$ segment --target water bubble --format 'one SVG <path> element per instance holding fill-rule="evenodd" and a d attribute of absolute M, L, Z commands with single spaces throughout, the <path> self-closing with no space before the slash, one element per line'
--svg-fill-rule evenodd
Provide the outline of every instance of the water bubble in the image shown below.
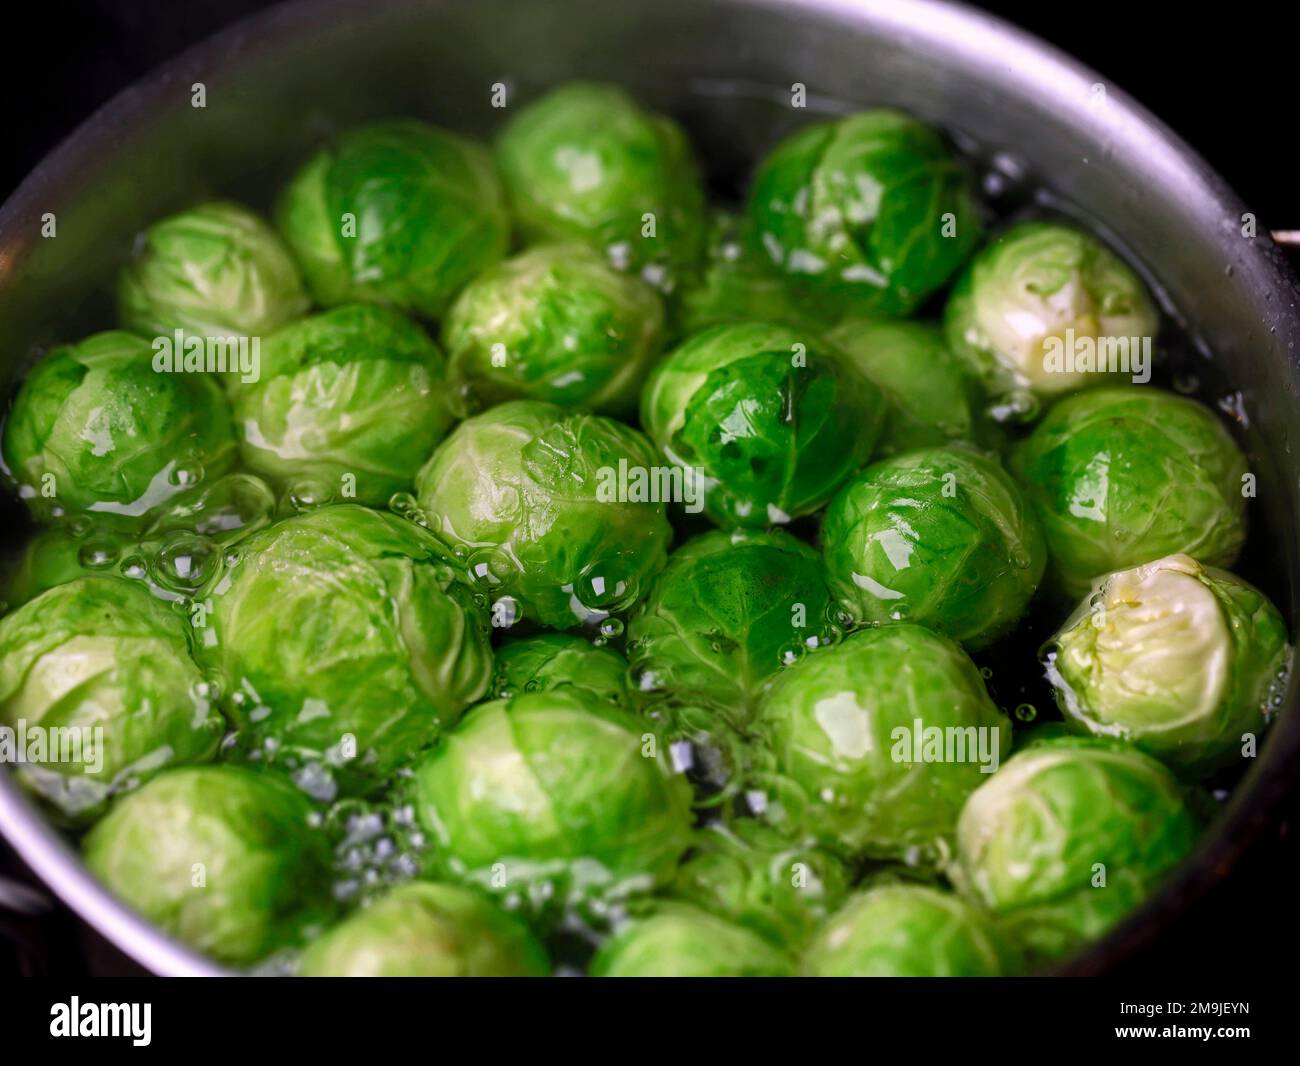
<path fill-rule="evenodd" d="M 786 645 L 778 651 L 778 662 L 783 667 L 789 667 L 801 660 L 807 654 L 808 648 L 801 642 Z"/>
<path fill-rule="evenodd" d="M 506 579 L 513 569 L 509 556 L 499 549 L 488 547 L 475 550 L 466 559 L 466 573 L 470 581 L 477 585 L 489 588 L 499 587 Z"/>
<path fill-rule="evenodd" d="M 168 472 L 168 479 L 171 484 L 178 487 L 185 488 L 196 486 L 202 481 L 205 471 L 203 465 L 196 461 L 191 461 L 176 466 Z"/>
<path fill-rule="evenodd" d="M 639 587 L 635 581 L 624 579 L 608 571 L 598 572 L 593 568 L 582 575 L 573 587 L 573 594 L 579 605 L 592 612 L 603 613 L 615 613 L 630 607 L 639 597 Z"/>
<path fill-rule="evenodd" d="M 602 638 L 608 639 L 615 639 L 622 635 L 624 631 L 624 624 L 620 619 L 614 618 L 606 618 L 600 623 L 599 632 Z"/>
<path fill-rule="evenodd" d="M 993 675 L 993 670 L 989 667 L 985 666 L 980 668 L 980 675 L 986 680 L 990 679 Z"/>
<path fill-rule="evenodd" d="M 388 509 L 401 517 L 410 517 L 420 509 L 417 499 L 412 493 L 403 491 L 395 493 L 388 499 Z"/>
<path fill-rule="evenodd" d="M 1013 712 L 1016 719 L 1022 722 L 1031 722 L 1035 720 L 1038 712 L 1035 706 L 1029 703 L 1020 703 Z"/>
<path fill-rule="evenodd" d="M 215 543 L 206 537 L 196 534 L 182 532 L 169 538 L 154 556 L 151 571 L 154 580 L 165 589 L 176 592 L 195 592 L 216 574 L 221 554 Z"/>
<path fill-rule="evenodd" d="M 815 641 L 815 647 L 826 648 L 836 644 L 844 637 L 844 630 L 838 626 L 831 625 L 822 628 L 815 637 L 810 637 L 809 641 Z"/>
<path fill-rule="evenodd" d="M 289 487 L 285 497 L 286 502 L 292 510 L 300 512 L 308 511 L 329 503 L 333 498 L 332 487 L 321 479 L 305 478 L 296 482 Z"/>
<path fill-rule="evenodd" d="M 1176 391 L 1185 395 L 1195 394 L 1200 388 L 1200 381 L 1198 376 L 1195 372 L 1188 370 L 1179 370 L 1173 374 L 1171 381 L 1172 388 Z"/>
<path fill-rule="evenodd" d="M 79 547 L 78 558 L 80 565 L 88 569 L 97 570 L 110 568 L 117 562 L 121 548 L 113 539 L 105 535 L 96 535 L 87 538 Z"/>
<path fill-rule="evenodd" d="M 122 560 L 119 566 L 119 572 L 125 577 L 132 580 L 144 580 L 148 575 L 148 567 L 147 562 L 143 556 L 137 554 L 133 554 Z"/>

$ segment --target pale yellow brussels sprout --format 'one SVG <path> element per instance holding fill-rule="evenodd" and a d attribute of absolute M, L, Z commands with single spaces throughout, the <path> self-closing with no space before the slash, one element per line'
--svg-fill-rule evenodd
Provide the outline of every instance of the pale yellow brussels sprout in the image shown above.
<path fill-rule="evenodd" d="M 1078 731 L 1127 740 L 1182 772 L 1198 775 L 1231 762 L 1245 750 L 1253 752 L 1259 735 L 1280 704 L 1291 653 L 1284 619 L 1262 593 L 1225 571 L 1202 566 L 1187 555 L 1178 554 L 1105 576 L 1050 643 L 1046 666 L 1065 719 Z"/>
<path fill-rule="evenodd" d="M 1134 271 L 1094 236 L 1071 226 L 1035 221 L 1020 224 L 1000 235 L 976 256 L 953 290 L 944 316 L 948 345 L 980 381 L 995 403 L 994 414 L 1006 418 L 1033 417 L 1042 400 L 1089 385 L 1115 381 L 1124 374 L 1141 381 L 1150 373 L 1149 357 L 1159 316 L 1143 282 Z"/>

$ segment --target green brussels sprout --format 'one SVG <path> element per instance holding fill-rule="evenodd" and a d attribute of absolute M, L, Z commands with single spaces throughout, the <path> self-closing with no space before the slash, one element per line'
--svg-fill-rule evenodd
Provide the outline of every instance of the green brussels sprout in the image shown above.
<path fill-rule="evenodd" d="M 246 736 L 275 752 L 335 766 L 347 788 L 387 774 L 486 692 L 492 672 L 485 612 L 459 582 L 436 541 L 413 523 L 389 514 L 347 504 L 319 508 L 261 530 L 235 546 L 236 561 L 210 590 L 211 609 L 203 629 L 203 652 L 221 674 L 228 714 Z"/>
<path fill-rule="evenodd" d="M 828 507 L 821 531 L 827 582 L 834 596 L 856 620 L 875 623 L 906 620 L 935 628 L 974 649 L 986 646 L 1009 631 L 1023 614 L 1043 574 L 1046 558 L 1042 531 L 1019 490 L 994 459 L 963 445 L 913 451 L 872 465 L 848 482 Z"/>
<path fill-rule="evenodd" d="M 1009 466 L 1042 520 L 1050 561 L 1049 575 L 1062 592 L 1074 598 L 1084 595 L 1097 577 L 1175 553 L 1188 553 L 1205 565 L 1230 567 L 1245 540 L 1246 459 L 1216 415 L 1193 400 L 1150 388 L 1125 387 L 1087 391 L 1060 400 L 1031 434 L 1012 451 Z"/>
<path fill-rule="evenodd" d="M 988 696 L 980 672 L 956 643 L 921 626 L 902 623 L 857 631 L 838 644 L 804 657 L 777 678 L 760 704 L 753 728 L 774 762 L 775 778 L 767 815 L 771 820 L 788 819 L 828 845 L 854 854 L 932 862 L 945 851 L 964 800 L 996 768 L 1010 746 L 1011 728 Z"/>
<path fill-rule="evenodd" d="M 612 413 L 634 411 L 642 383 L 660 349 L 664 330 L 662 301 L 656 291 L 638 279 L 617 272 L 597 253 L 581 243 L 533 247 L 480 275 L 466 287 L 451 308 L 442 332 L 456 378 L 470 382 L 478 396 L 488 405 L 512 399 L 537 399 L 568 407 L 581 406 Z"/>
<path fill-rule="evenodd" d="M 872 110 L 803 128 L 779 144 L 759 167 L 749 197 L 749 215 L 755 238 L 774 264 L 814 293 L 835 298 L 845 312 L 907 316 L 948 279 L 979 241 L 982 223 L 966 169 L 949 150 L 936 130 L 911 117 L 891 110 Z"/>
<path fill-rule="evenodd" d="M 417 817 L 432 836 L 441 873 L 505 894 L 511 904 L 543 912 L 552 902 L 570 908 L 650 890 L 669 881 L 691 839 L 690 787 L 667 767 L 667 753 L 646 745 L 647 723 L 582 689 L 564 686 L 477 705 L 455 728 L 447 732 L 416 769 L 414 795 Z"/>
<path fill-rule="evenodd" d="M 346 498 L 373 505 L 385 504 L 394 493 L 411 488 L 416 473 L 454 420 L 446 400 L 443 355 L 419 326 L 393 310 L 355 303 L 292 323 L 267 337 L 261 348 L 261 378 L 257 383 L 236 389 L 233 404 L 243 460 L 247 468 L 283 484 L 309 478 L 336 488 Z"/>
<path fill-rule="evenodd" d="M 306 312 L 308 303 L 296 264 L 272 228 L 257 215 L 237 204 L 211 201 L 155 222 L 143 235 L 136 255 L 119 277 L 117 296 L 119 321 L 125 329 L 149 338 L 179 331 L 202 337 L 260 336 Z"/>
<path fill-rule="evenodd" d="M 1095 237 L 1071 226 L 1032 220 L 1012 227 L 979 252 L 953 289 L 945 311 L 945 333 L 951 350 L 980 382 L 1004 417 L 1033 417 L 1041 399 L 1110 379 L 1121 372 L 1143 382 L 1149 378 L 1149 349 L 1158 326 L 1158 315 L 1141 279 Z"/>
<path fill-rule="evenodd" d="M 243 768 L 224 765 L 171 769 L 135 792 L 120 799 L 83 840 L 85 864 L 118 897 L 181 942 L 224 963 L 246 966 L 277 950 L 291 946 L 306 929 L 321 918 L 328 908 L 321 896 L 327 881 L 329 852 L 323 833 L 313 827 L 309 800 L 285 781 Z"/>
<path fill-rule="evenodd" d="M 808 977 L 965 977 L 1004 976 L 1011 968 L 996 933 L 980 913 L 955 895 L 926 886 L 901 884 L 880 884 L 854 895 L 822 928 L 803 957 L 803 972 Z"/>
<path fill-rule="evenodd" d="M 453 977 L 544 976 L 550 971 L 544 950 L 520 921 L 472 891 L 455 885 L 416 882 L 402 885 L 332 929 L 305 949 L 297 969 L 301 976 L 388 977 Z"/>
<path fill-rule="evenodd" d="M 462 559 L 469 579 L 512 603 L 526 616 L 552 628 L 565 629 L 629 609 L 640 599 L 650 579 L 664 564 L 671 533 L 655 474 L 655 451 L 641 433 L 608 418 L 565 410 L 539 401 L 511 401 L 465 421 L 441 444 L 417 477 L 418 502 L 432 530 Z"/>
<path fill-rule="evenodd" d="M 885 403 L 879 391 L 818 341 L 785 327 L 761 323 L 718 326 L 695 336 L 671 353 L 653 372 L 643 394 L 641 420 L 648 434 L 692 484 L 692 495 L 703 492 L 703 509 L 718 525 L 756 527 L 783 523 L 820 509 L 852 472 L 868 458 L 879 432 Z"/>
<path fill-rule="evenodd" d="M 630 699 L 627 687 L 628 665 L 623 656 L 608 646 L 598 646 L 581 636 L 559 633 L 547 633 L 510 642 L 499 647 L 495 654 L 495 672 L 492 690 L 494 698 L 508 698 L 527 692 L 543 692 L 558 688 L 574 687 L 613 703 L 624 704 Z"/>
<path fill-rule="evenodd" d="M 1103 741 L 1072 738 L 1039 742 L 1012 757 L 1002 769 L 970 796 L 957 824 L 957 861 L 950 872 L 964 894 L 994 913 L 1000 925 L 1021 944 L 1032 962 L 1047 962 L 1062 958 L 1079 946 L 1103 935 L 1142 902 L 1195 844 L 1199 826 L 1170 771 L 1141 752 Z"/>
<path fill-rule="evenodd" d="M 1275 607 L 1256 589 L 1225 571 L 1204 567 L 1186 555 L 1175 555 L 1103 578 L 1048 645 L 1047 665 L 1058 703 L 1069 724 L 1080 731 L 1127 740 L 1178 770 L 1198 776 L 1232 762 L 1247 739 L 1254 740 L 1280 705 L 1290 658 L 1287 627 Z"/>
<path fill-rule="evenodd" d="M 647 915 L 633 920 L 606 941 L 590 963 L 589 974 L 595 977 L 770 977 L 793 976 L 795 967 L 789 957 L 758 934 L 699 909 L 685 905 L 664 903 Z"/>
<path fill-rule="evenodd" d="M 664 292 L 672 292 L 682 272 L 693 267 L 701 257 L 707 224 L 703 186 L 685 134 L 673 120 L 643 109 L 619 86 L 570 82 L 523 108 L 498 137 L 497 162 L 519 230 L 528 241 L 579 240 L 601 252 L 619 269 L 633 271 Z"/>
<path fill-rule="evenodd" d="M 971 441 L 995 451 L 1002 443 L 998 430 L 979 411 L 970 379 L 948 350 L 937 327 L 925 323 L 859 319 L 846 319 L 827 334 L 827 339 L 846 355 L 849 363 L 883 392 L 889 402 L 882 433 L 875 452 L 879 459 L 908 451 L 960 441 Z"/>
<path fill-rule="evenodd" d="M 682 334 L 691 335 L 717 325 L 762 321 L 778 323 L 803 332 L 818 333 L 827 330 L 840 315 L 833 302 L 793 285 L 788 276 L 776 270 L 750 235 L 746 219 L 723 210 L 713 214 L 703 268 L 680 289 L 676 309 Z"/>
<path fill-rule="evenodd" d="M 282 193 L 276 212 L 277 225 L 296 256 L 316 303 L 329 307 L 357 301 L 382 304 L 427 317 L 438 317 L 468 280 L 503 257 L 508 248 L 509 220 L 489 151 L 474 142 L 412 119 L 373 123 L 343 132 L 304 165 Z"/>
<path fill-rule="evenodd" d="M 155 373 L 150 343 L 125 332 L 104 332 L 48 353 L 23 381 L 3 431 L 3 458 L 10 476 L 17 482 L 19 494 L 38 518 L 46 519 L 66 513 L 91 513 L 103 524 L 137 526 L 159 507 L 200 480 L 220 476 L 235 459 L 235 440 L 228 407 L 219 387 L 205 374 Z"/>
<path fill-rule="evenodd" d="M 90 814 L 109 796 L 133 786 L 170 764 L 207 761 L 215 755 L 225 724 L 213 709 L 204 679 L 191 656 L 185 620 L 138 584 L 115 577 L 87 575 L 50 588 L 0 620 L 0 723 L 12 730 L 15 750 L 0 762 L 22 761 L 20 777 L 69 817 Z"/>
<path fill-rule="evenodd" d="M 807 650 L 836 638 L 831 597 L 821 573 L 821 560 L 814 550 L 782 531 L 706 532 L 674 552 L 627 630 L 632 668 L 643 693 L 663 692 L 688 701 L 701 701 L 724 714 L 734 727 L 743 729 L 764 686 L 783 666 Z"/>
<path fill-rule="evenodd" d="M 836 854 L 818 847 L 790 842 L 760 822 L 750 819 L 738 819 L 730 826 L 716 824 L 706 829 L 691 856 L 682 864 L 672 887 L 672 895 L 763 935 L 780 946 L 803 944 L 847 896 L 852 872 Z"/>

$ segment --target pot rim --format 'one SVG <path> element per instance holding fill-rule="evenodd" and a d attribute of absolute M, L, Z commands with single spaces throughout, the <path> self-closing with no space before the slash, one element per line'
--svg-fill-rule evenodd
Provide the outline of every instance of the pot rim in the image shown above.
<path fill-rule="evenodd" d="M 867 26 L 875 35 L 902 39 L 910 49 L 932 44 L 942 53 L 1015 70 L 1023 94 L 1060 102 L 1063 113 L 1076 113 L 1089 85 L 1106 84 L 1108 130 L 1123 151 L 1138 151 L 1189 201 L 1188 214 L 1239 219 L 1247 208 L 1225 181 L 1176 133 L 1111 82 L 1052 45 L 994 15 L 950 0 L 715 0 L 728 6 L 773 9 L 801 8 L 816 16 Z M 379 10 L 410 6 L 412 0 L 291 0 L 239 21 L 192 46 L 118 93 L 81 123 L 35 167 L 0 208 L 0 286 L 13 270 L 46 205 L 76 195 L 80 175 L 147 123 L 181 85 L 206 80 L 205 73 L 231 69 L 326 21 L 369 17 Z M 1145 948 L 1183 910 L 1221 880 L 1272 819 L 1273 812 L 1300 776 L 1300 718 L 1296 718 L 1296 680 L 1293 676 L 1285 708 L 1271 728 L 1261 753 L 1197 848 L 1140 909 L 1061 968 L 1067 974 L 1096 974 Z M 24 793 L 7 769 L 0 771 L 0 828 L 22 859 L 73 911 L 129 956 L 158 975 L 213 976 L 231 972 L 176 942 L 110 894 L 83 865 L 74 848 Z M 1300 287 L 1287 259 L 1269 239 L 1255 241 L 1241 265 L 1261 289 L 1289 295 L 1269 309 L 1300 340 L 1300 318 L 1294 313 Z M 1290 359 L 1289 377 L 1300 392 L 1300 357 Z"/>

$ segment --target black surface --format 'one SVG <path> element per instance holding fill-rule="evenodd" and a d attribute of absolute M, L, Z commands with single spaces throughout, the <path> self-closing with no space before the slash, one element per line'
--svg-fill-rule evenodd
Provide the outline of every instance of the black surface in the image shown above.
<path fill-rule="evenodd" d="M 1291 165 L 1295 70 L 1283 53 L 1290 24 L 1285 5 L 1248 0 L 1208 17 L 1190 17 L 1191 9 L 1163 9 L 1130 0 L 1090 0 L 1085 4 L 1062 5 L 992 2 L 981 5 L 1057 44 L 1145 103 L 1205 156 L 1256 212 L 1263 228 L 1300 228 L 1300 194 Z M 84 0 L 78 3 L 37 3 L 8 6 L 0 70 L 4 147 L 0 155 L 0 196 L 5 196 L 49 150 L 112 95 L 178 51 L 243 16 L 272 5 L 261 0 Z M 1271 961 L 1281 966 L 1300 943 L 1300 913 L 1294 901 L 1300 853 L 1295 831 L 1300 803 L 1293 795 L 1286 817 L 1212 895 L 1188 912 L 1157 945 L 1125 966 L 1126 975 L 1189 978 L 1257 973 Z M 19 949 L 0 923 L 0 973 L 130 971 L 58 912 L 22 934 L 35 947 Z M 11 852 L 0 843 L 0 876 L 17 872 Z"/>

